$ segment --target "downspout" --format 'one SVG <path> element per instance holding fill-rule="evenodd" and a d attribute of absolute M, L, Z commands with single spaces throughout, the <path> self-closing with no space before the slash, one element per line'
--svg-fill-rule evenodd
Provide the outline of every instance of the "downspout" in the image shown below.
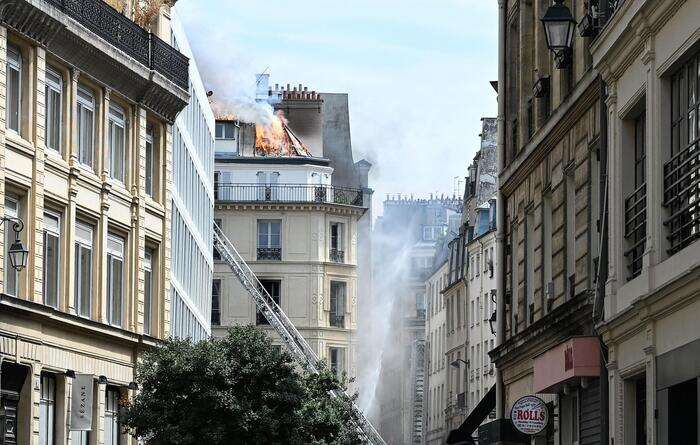
<path fill-rule="evenodd" d="M 507 17 L 506 0 L 498 0 L 499 12 L 498 73 L 498 106 L 497 129 L 497 158 L 499 175 L 504 170 L 505 162 L 505 133 L 506 67 L 506 23 Z M 496 261 L 498 265 L 496 269 L 497 315 L 497 323 L 496 346 L 503 344 L 505 335 L 505 293 L 504 272 L 505 264 L 504 260 L 505 218 L 505 207 L 504 198 L 500 188 L 500 179 L 497 179 L 498 186 L 497 205 Z M 496 368 L 496 419 L 505 419 L 504 406 L 504 390 L 501 370 Z"/>

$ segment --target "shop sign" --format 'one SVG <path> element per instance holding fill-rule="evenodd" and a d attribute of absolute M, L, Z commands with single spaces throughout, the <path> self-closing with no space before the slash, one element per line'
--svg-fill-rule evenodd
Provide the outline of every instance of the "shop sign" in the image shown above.
<path fill-rule="evenodd" d="M 93 399 L 93 375 L 89 374 L 76 374 L 72 384 L 71 401 L 70 431 L 90 431 L 92 427 Z"/>
<path fill-rule="evenodd" d="M 520 398 L 514 404 L 511 410 L 511 421 L 516 429 L 526 435 L 537 435 L 545 429 L 549 420 L 549 413 L 545 402 L 536 396 L 529 395 Z"/>

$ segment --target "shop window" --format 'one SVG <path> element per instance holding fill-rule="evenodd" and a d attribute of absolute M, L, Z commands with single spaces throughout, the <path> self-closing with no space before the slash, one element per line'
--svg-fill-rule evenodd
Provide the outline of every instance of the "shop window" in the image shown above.
<path fill-rule="evenodd" d="M 54 375 L 42 373 L 40 383 L 40 401 L 39 434 L 39 445 L 53 445 L 55 442 L 55 430 L 56 414 L 55 410 L 56 392 L 56 380 Z"/>
<path fill-rule="evenodd" d="M 669 423 L 668 430 L 668 444 L 698 444 L 698 388 L 697 379 L 693 379 L 670 387 L 668 391 L 668 419 Z"/>

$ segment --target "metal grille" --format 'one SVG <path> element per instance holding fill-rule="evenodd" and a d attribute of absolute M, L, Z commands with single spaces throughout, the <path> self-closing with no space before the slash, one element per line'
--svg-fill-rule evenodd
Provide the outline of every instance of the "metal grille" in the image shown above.
<path fill-rule="evenodd" d="M 258 247 L 257 250 L 257 260 L 264 260 L 281 261 L 282 257 L 281 252 L 281 248 L 277 247 Z"/>
<path fill-rule="evenodd" d="M 158 72 L 186 91 L 189 86 L 188 58 L 158 37 L 142 28 L 127 17 L 102 0 L 46 0 L 109 43 L 140 63 Z"/>
<path fill-rule="evenodd" d="M 646 185 L 644 182 L 625 199 L 625 237 L 629 244 L 629 249 L 624 254 L 627 259 L 627 267 L 629 272 L 628 279 L 633 279 L 641 273 L 642 267 L 642 259 L 645 248 L 646 232 Z"/>
<path fill-rule="evenodd" d="M 694 142 L 671 158 L 664 166 L 664 205 L 669 212 L 669 217 L 664 223 L 668 230 L 668 238 L 670 245 L 668 253 L 672 255 L 692 243 L 700 237 L 700 142 Z"/>
<path fill-rule="evenodd" d="M 331 248 L 329 252 L 330 261 L 336 263 L 344 263 L 344 258 L 345 258 L 343 250 L 340 250 Z"/>
<path fill-rule="evenodd" d="M 364 201 L 363 191 L 359 189 L 326 185 L 292 184 L 236 184 L 216 183 L 216 196 L 218 201 L 227 202 L 300 202 L 336 204 L 362 207 Z"/>

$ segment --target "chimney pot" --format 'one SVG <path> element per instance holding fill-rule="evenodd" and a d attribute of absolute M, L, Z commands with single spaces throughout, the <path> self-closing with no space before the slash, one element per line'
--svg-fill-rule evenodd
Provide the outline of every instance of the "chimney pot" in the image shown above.
<path fill-rule="evenodd" d="M 308 87 L 304 87 L 303 90 L 305 92 L 309 91 L 308 90 Z"/>
<path fill-rule="evenodd" d="M 300 82 L 298 85 L 299 91 L 303 90 L 302 89 L 302 85 Z"/>
<path fill-rule="evenodd" d="M 288 82 L 287 87 L 287 91 L 290 91 L 290 85 Z"/>

